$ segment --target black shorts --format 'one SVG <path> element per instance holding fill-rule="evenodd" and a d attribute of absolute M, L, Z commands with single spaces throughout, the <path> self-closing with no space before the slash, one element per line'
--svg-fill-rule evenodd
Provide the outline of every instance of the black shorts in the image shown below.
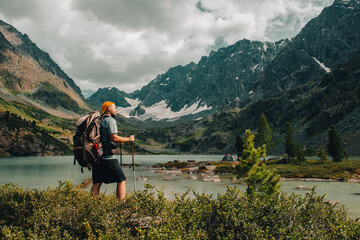
<path fill-rule="evenodd" d="M 92 173 L 93 183 L 103 183 L 103 182 L 107 184 L 110 183 L 115 183 L 121 182 L 126 180 L 126 178 L 117 159 L 101 159 L 99 164 L 94 164 L 92 168 Z"/>

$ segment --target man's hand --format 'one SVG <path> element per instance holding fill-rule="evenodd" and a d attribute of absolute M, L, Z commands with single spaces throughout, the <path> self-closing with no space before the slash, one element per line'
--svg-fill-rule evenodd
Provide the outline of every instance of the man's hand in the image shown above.
<path fill-rule="evenodd" d="M 123 137 L 116 135 L 118 134 L 113 134 L 109 136 L 111 137 L 110 138 L 112 142 L 120 143 L 133 142 L 134 142 L 135 138 L 134 139 L 134 135 L 130 135 L 129 137 Z"/>

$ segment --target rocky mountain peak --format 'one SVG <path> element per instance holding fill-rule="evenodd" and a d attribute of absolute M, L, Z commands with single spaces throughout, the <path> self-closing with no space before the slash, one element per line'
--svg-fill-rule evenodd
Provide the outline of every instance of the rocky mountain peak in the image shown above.
<path fill-rule="evenodd" d="M 107 87 L 105 88 L 101 88 L 99 89 L 87 99 L 88 102 L 100 109 L 101 109 L 101 105 L 106 101 L 110 101 L 114 102 L 116 106 L 121 107 L 126 107 L 130 106 L 128 102 L 124 99 L 129 97 L 127 93 L 121 91 L 114 87 Z"/>
<path fill-rule="evenodd" d="M 308 22 L 298 35 L 292 39 L 292 42 L 287 45 L 283 50 L 269 65 L 255 82 L 253 91 L 257 94 L 252 100 L 265 99 L 273 95 L 299 86 L 315 79 L 323 76 L 334 69 L 354 55 L 360 47 L 360 23 L 359 1 L 351 0 L 347 1 L 337 1 L 332 5 L 324 9 L 320 15 Z"/>
<path fill-rule="evenodd" d="M 0 21 L 0 31 L 10 44 L 15 46 L 19 46 L 23 44 L 23 42 L 22 38 L 28 35 L 21 36 L 23 35 L 19 32 L 12 26 L 8 24 L 1 20 Z"/>
<path fill-rule="evenodd" d="M 26 34 L 23 34 L 10 25 L 0 20 L 0 85 L 2 89 L 0 96 L 4 101 L 13 101 L 25 104 L 29 104 L 46 111 L 48 113 L 63 117 L 73 117 L 84 111 L 88 111 L 89 107 L 81 93 L 80 89 L 74 82 L 51 58 L 48 54 L 37 47 Z"/>

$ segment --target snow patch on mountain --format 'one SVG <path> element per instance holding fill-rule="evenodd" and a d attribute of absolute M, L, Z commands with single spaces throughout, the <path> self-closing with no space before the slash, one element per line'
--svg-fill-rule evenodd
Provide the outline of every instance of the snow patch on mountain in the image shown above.
<path fill-rule="evenodd" d="M 125 108 L 123 107 L 117 107 L 118 114 L 119 114 L 125 117 L 130 117 L 130 112 L 134 110 L 134 108 L 135 108 L 142 102 L 137 99 L 133 99 L 124 97 L 126 98 L 124 98 L 130 105 L 130 106 Z"/>
<path fill-rule="evenodd" d="M 266 52 L 267 52 L 268 47 L 267 43 L 264 43 L 263 48 L 265 53 Z"/>
<path fill-rule="evenodd" d="M 313 58 L 327 73 L 330 73 L 331 71 L 331 69 L 325 66 L 325 64 L 321 62 L 317 59 L 314 57 Z"/>
<path fill-rule="evenodd" d="M 255 70 L 259 65 L 260 64 L 256 64 L 251 70 L 252 70 L 253 73 Z"/>
<path fill-rule="evenodd" d="M 174 121 L 184 116 L 189 115 L 195 114 L 199 113 L 203 111 L 212 110 L 212 107 L 208 107 L 206 104 L 204 105 L 200 103 L 200 100 L 191 105 L 192 106 L 185 105 L 180 111 L 176 112 L 172 111 L 168 105 L 165 100 L 163 100 L 149 107 L 144 107 L 145 113 L 141 115 L 137 115 L 134 117 L 143 120 L 148 120 L 150 119 L 159 121 L 160 120 Z M 125 117 L 130 118 L 130 113 L 142 102 L 137 99 L 124 98 L 131 106 L 126 108 L 120 107 L 117 108 L 119 114 Z"/>

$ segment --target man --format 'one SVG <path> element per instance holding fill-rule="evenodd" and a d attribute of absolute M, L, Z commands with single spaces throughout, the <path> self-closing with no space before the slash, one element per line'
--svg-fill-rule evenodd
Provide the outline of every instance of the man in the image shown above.
<path fill-rule="evenodd" d="M 132 135 L 128 137 L 122 137 L 117 135 L 118 132 L 115 118 L 117 113 L 116 107 L 114 103 L 108 101 L 103 103 L 102 108 L 102 120 L 100 126 L 100 140 L 102 144 L 103 154 L 99 164 L 95 164 L 92 171 L 93 185 L 91 191 L 94 196 L 99 196 L 100 188 L 103 182 L 107 184 L 117 182 L 116 192 L 117 199 L 123 200 L 126 195 L 126 178 L 123 172 L 115 155 L 116 153 L 116 143 L 133 142 L 135 137 Z"/>

